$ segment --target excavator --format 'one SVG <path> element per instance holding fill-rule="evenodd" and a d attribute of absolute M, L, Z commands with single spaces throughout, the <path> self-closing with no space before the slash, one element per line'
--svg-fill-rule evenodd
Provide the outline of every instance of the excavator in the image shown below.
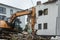
<path fill-rule="evenodd" d="M 35 15 L 36 10 L 35 7 L 32 7 L 32 10 L 26 10 L 20 11 L 15 13 L 11 16 L 9 21 L 1 20 L 0 21 L 0 33 L 4 33 L 2 34 L 0 35 L 2 35 L 6 32 L 9 31 L 8 33 L 14 32 L 18 32 L 19 31 L 15 30 L 15 28 L 13 24 L 14 21 L 17 17 L 26 15 L 30 15 L 31 20 L 30 18 L 31 22 L 32 34 L 34 34 L 34 26 L 36 22 L 36 13 Z M 4 32 L 4 31 L 5 31 L 5 32 Z"/>

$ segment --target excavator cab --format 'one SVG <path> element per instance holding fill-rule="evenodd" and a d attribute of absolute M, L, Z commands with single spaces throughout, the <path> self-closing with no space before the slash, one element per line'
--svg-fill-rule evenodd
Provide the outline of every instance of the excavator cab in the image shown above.
<path fill-rule="evenodd" d="M 18 28 L 19 27 L 21 22 L 19 18 L 15 18 L 15 19 L 11 24 L 13 28 Z"/>

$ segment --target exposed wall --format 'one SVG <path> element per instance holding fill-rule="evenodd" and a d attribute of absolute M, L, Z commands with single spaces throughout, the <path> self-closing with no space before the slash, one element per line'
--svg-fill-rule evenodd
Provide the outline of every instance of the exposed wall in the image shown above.
<path fill-rule="evenodd" d="M 57 24 L 57 35 L 60 35 L 60 0 L 58 3 L 58 15 L 56 20 Z"/>

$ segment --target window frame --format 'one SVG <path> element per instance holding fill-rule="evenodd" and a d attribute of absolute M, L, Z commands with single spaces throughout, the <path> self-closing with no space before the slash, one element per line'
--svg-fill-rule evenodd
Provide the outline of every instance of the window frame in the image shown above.
<path fill-rule="evenodd" d="M 12 16 L 13 12 L 13 9 L 10 9 L 10 13 Z"/>
<path fill-rule="evenodd" d="M 1 18 L 0 19 L 3 20 L 7 17 L 3 15 L 0 15 Z"/>
<path fill-rule="evenodd" d="M 41 31 L 42 27 L 42 24 L 40 24 L 42 23 L 38 24 L 38 29 L 40 29 Z"/>
<path fill-rule="evenodd" d="M 44 15 L 48 15 L 48 8 L 47 8 L 45 9 L 44 10 Z M 46 12 L 47 10 L 47 14 Z"/>
<path fill-rule="evenodd" d="M 44 23 L 43 25 L 43 29 L 48 29 L 48 23 Z"/>
<path fill-rule="evenodd" d="M 44 11 L 40 10 L 38 12 L 38 16 L 42 16 L 43 12 Z"/>
<path fill-rule="evenodd" d="M 2 7 L 0 7 L 1 8 L 0 13 L 5 14 L 6 14 L 6 8 Z"/>

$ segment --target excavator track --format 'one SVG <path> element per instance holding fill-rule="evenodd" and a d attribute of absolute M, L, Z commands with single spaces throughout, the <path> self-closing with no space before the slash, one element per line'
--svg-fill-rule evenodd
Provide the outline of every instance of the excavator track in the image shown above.
<path fill-rule="evenodd" d="M 17 34 L 17 31 L 16 30 L 12 30 L 8 28 L 0 28 L 0 39 L 7 39 L 11 38 L 10 35 L 11 34 Z"/>

